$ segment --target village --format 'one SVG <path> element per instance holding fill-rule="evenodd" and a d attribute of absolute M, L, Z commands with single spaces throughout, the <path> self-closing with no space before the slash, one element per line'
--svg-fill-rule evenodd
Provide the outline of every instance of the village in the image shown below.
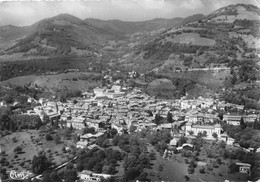
<path fill-rule="evenodd" d="M 171 131 L 172 139 L 168 145 L 168 149 L 174 149 L 178 151 L 189 148 L 192 150 L 194 146 L 188 143 L 182 144 L 182 146 L 178 146 L 178 142 L 181 137 L 185 137 L 190 140 L 201 134 L 204 139 L 211 141 L 223 141 L 228 145 L 240 147 L 235 141 L 235 139 L 228 136 L 223 130 L 221 126 L 221 122 L 235 126 L 240 125 L 242 119 L 245 123 L 253 123 L 259 119 L 259 114 L 254 110 L 246 112 L 248 114 L 242 114 L 243 106 L 234 104 L 226 103 L 217 99 L 200 97 L 196 99 L 187 99 L 183 97 L 177 100 L 167 100 L 157 99 L 146 94 L 136 88 L 130 91 L 118 85 L 113 85 L 110 89 L 106 88 L 94 88 L 93 93 L 89 92 L 82 93 L 82 97 L 73 99 L 66 102 L 59 102 L 42 99 L 38 101 L 40 104 L 33 109 L 23 114 L 38 115 L 42 118 L 47 115 L 51 122 L 46 125 L 56 124 L 60 127 L 66 127 L 75 129 L 81 131 L 85 128 L 94 128 L 95 133 L 79 134 L 79 140 L 76 144 L 77 148 L 84 149 L 86 148 L 91 149 L 96 146 L 95 141 L 105 133 L 109 129 L 116 129 L 119 135 L 126 133 L 140 132 L 144 129 L 148 129 L 156 131 L 167 129 Z M 81 181 L 92 179 L 100 180 L 100 176 L 109 177 L 109 175 L 103 174 L 96 174 L 90 171 L 83 171 L 78 174 Z M 250 174 L 250 164 L 238 162 L 237 164 L 241 173 Z M 168 154 L 172 155 L 174 150 L 165 150 L 163 158 L 167 158 Z M 249 148 L 242 148 L 248 152 L 259 151 L 259 149 Z M 28 99 L 28 102 L 37 102 L 32 99 Z M 156 121 L 159 117 L 163 122 Z M 230 115 L 229 111 L 233 111 Z"/>

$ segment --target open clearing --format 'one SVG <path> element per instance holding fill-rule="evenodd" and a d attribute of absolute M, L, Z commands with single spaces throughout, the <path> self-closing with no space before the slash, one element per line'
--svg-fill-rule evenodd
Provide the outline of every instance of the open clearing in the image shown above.
<path fill-rule="evenodd" d="M 40 133 L 36 130 L 23 130 L 25 131 L 16 132 L 5 136 L 0 138 L 0 144 L 1 150 L 5 152 L 5 155 L 1 157 L 1 160 L 5 159 L 9 164 L 3 164 L 2 167 L 6 167 L 7 171 L 12 170 L 17 170 L 21 171 L 26 169 L 27 170 L 31 170 L 31 167 L 33 156 L 37 156 L 40 151 L 44 151 L 46 153 L 46 157 L 56 164 L 62 163 L 68 160 L 69 157 L 72 157 L 72 154 L 66 153 L 65 154 L 62 150 L 63 145 L 64 147 L 64 141 L 62 141 L 57 144 L 54 140 L 46 141 L 44 133 Z M 22 147 L 22 152 L 15 154 L 14 149 L 18 146 Z M 65 142 L 66 144 L 68 141 Z"/>
<path fill-rule="evenodd" d="M 177 35 L 173 38 L 166 37 L 166 40 L 169 41 L 173 42 L 174 43 L 189 44 L 193 45 L 208 46 L 214 46 L 216 43 L 216 41 L 212 39 L 204 38 L 199 36 L 199 34 L 195 33 L 183 33 L 179 35 Z"/>
<path fill-rule="evenodd" d="M 186 174 L 189 178 L 189 181 L 196 182 L 200 182 L 198 181 L 204 182 L 213 181 L 211 182 L 220 181 L 225 181 L 226 179 L 232 181 L 247 181 L 247 177 L 245 174 L 239 173 L 230 174 L 228 166 L 229 166 L 229 162 L 221 157 L 222 163 L 217 166 L 213 167 L 213 163 L 215 163 L 215 159 L 207 157 L 206 152 L 207 148 L 211 146 L 209 144 L 205 144 L 201 149 L 200 155 L 197 157 L 201 160 L 197 161 L 198 165 L 195 169 L 193 174 L 188 174 L 188 166 L 191 159 L 187 157 L 181 156 L 181 154 L 175 154 L 171 157 L 166 159 L 162 158 L 162 155 L 158 152 L 156 152 L 156 160 L 152 161 L 153 165 L 151 169 L 145 169 L 148 174 L 148 178 L 154 181 L 169 181 L 184 182 L 186 181 L 185 176 Z M 201 173 L 200 170 L 201 168 L 205 168 L 205 173 Z"/>
<path fill-rule="evenodd" d="M 86 90 L 86 89 L 95 87 L 99 84 L 98 83 L 97 81 L 92 79 L 94 75 L 95 76 L 99 76 L 99 74 L 91 73 L 75 72 L 71 72 L 73 73 L 65 73 L 53 75 L 43 75 L 37 76 L 33 75 L 27 76 L 22 76 L 13 78 L 0 82 L 0 85 L 15 85 L 13 86 L 35 85 L 38 87 L 56 90 L 61 90 L 65 89 L 72 90 Z"/>

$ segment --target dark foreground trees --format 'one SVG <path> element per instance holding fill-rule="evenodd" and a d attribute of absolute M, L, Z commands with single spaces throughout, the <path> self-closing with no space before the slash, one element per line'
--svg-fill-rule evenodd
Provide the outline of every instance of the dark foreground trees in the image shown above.
<path fill-rule="evenodd" d="M 33 173 L 38 174 L 40 174 L 47 170 L 48 170 L 51 165 L 51 163 L 47 158 L 45 155 L 46 154 L 39 154 L 38 156 L 34 156 L 32 162 L 32 169 Z"/>

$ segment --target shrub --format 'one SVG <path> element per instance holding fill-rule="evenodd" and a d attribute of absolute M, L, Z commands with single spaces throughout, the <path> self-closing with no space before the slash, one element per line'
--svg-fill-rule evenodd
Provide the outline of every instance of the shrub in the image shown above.
<path fill-rule="evenodd" d="M 156 160 L 156 156 L 155 152 L 151 152 L 150 154 L 149 152 L 149 158 L 152 160 Z"/>
<path fill-rule="evenodd" d="M 219 158 L 216 160 L 217 164 L 221 165 L 222 163 L 221 159 Z"/>
<path fill-rule="evenodd" d="M 194 168 L 193 167 L 189 167 L 188 170 L 189 175 L 190 174 L 194 173 Z"/>
<path fill-rule="evenodd" d="M 197 166 L 196 162 L 193 160 L 191 160 L 189 167 L 196 168 Z"/>
<path fill-rule="evenodd" d="M 229 167 L 230 173 L 238 172 L 239 171 L 239 167 L 234 163 L 231 163 Z"/>
<path fill-rule="evenodd" d="M 214 169 L 210 166 L 208 166 L 207 169 L 208 171 L 212 171 Z"/>
<path fill-rule="evenodd" d="M 185 175 L 185 180 L 188 181 L 190 180 L 190 177 L 187 175 Z"/>
<path fill-rule="evenodd" d="M 50 134 L 46 134 L 46 137 L 45 137 L 47 141 L 53 140 L 52 136 Z"/>
<path fill-rule="evenodd" d="M 205 172 L 205 168 L 204 167 L 200 169 L 199 172 L 204 174 Z"/>
<path fill-rule="evenodd" d="M 215 163 L 213 163 L 213 167 L 216 168 L 220 167 Z"/>
<path fill-rule="evenodd" d="M 22 147 L 18 146 L 12 151 L 16 153 L 21 153 L 22 151 Z"/>
<path fill-rule="evenodd" d="M 17 141 L 16 137 L 13 137 L 12 140 L 15 144 Z"/>

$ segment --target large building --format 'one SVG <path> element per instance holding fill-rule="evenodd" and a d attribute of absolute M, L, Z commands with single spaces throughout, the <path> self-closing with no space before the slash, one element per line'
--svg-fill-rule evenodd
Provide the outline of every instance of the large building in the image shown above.
<path fill-rule="evenodd" d="M 206 132 L 207 134 L 207 136 L 211 137 L 213 133 L 216 133 L 220 138 L 221 130 L 221 126 L 219 124 L 213 125 L 195 125 L 189 122 L 186 125 L 185 132 L 186 136 L 191 134 L 188 133 L 191 131 L 193 132 L 193 135 L 199 135 L 197 134 L 201 132 L 201 133 Z"/>
<path fill-rule="evenodd" d="M 240 123 L 242 116 L 238 115 L 232 115 L 224 114 L 223 117 L 223 121 L 225 121 L 228 123 L 226 124 L 235 125 L 240 125 Z"/>
<path fill-rule="evenodd" d="M 86 126 L 86 119 L 84 117 L 80 116 L 79 116 L 71 120 L 68 120 L 67 123 L 67 127 L 71 127 L 71 126 L 76 129 L 84 129 Z"/>

